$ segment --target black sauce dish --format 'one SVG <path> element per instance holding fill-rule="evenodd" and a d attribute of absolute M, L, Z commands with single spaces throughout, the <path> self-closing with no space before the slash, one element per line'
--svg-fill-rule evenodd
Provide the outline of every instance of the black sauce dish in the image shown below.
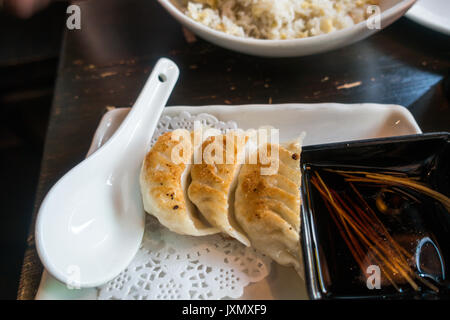
<path fill-rule="evenodd" d="M 380 190 L 361 187 L 361 191 L 369 206 L 375 208 L 376 215 L 389 232 L 411 255 L 408 262 L 421 278 L 432 284 L 437 290 L 432 290 L 418 281 L 420 285 L 418 290 L 411 287 L 408 282 L 394 280 L 394 284 L 382 278 L 376 287 L 368 285 L 368 278 L 375 273 L 370 272 L 364 273 L 346 242 L 330 212 L 317 189 L 310 181 L 315 172 L 320 171 L 338 193 L 343 194 L 351 191 L 337 178 L 329 175 L 330 170 L 348 170 L 370 172 L 389 172 L 405 174 L 410 177 L 447 197 L 450 197 L 450 152 L 449 133 L 433 133 L 341 143 L 304 147 L 301 164 L 302 174 L 302 236 L 305 271 L 309 294 L 312 299 L 450 299 L 450 213 L 446 207 L 433 198 L 424 195 L 416 194 L 417 199 L 401 206 L 402 210 L 385 212 L 377 209 L 376 202 L 380 194 Z"/>

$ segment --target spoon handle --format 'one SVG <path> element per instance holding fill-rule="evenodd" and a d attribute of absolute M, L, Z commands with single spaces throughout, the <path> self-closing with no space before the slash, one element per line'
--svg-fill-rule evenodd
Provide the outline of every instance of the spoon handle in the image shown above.
<path fill-rule="evenodd" d="M 179 74 L 179 70 L 176 64 L 172 61 L 166 58 L 161 58 L 155 66 L 144 87 L 127 117 L 119 128 L 116 133 L 110 140 L 121 140 L 116 143 L 127 148 L 133 145 L 138 145 L 142 146 L 142 152 L 148 151 L 152 137 L 162 112 L 173 89 L 177 81 Z"/>

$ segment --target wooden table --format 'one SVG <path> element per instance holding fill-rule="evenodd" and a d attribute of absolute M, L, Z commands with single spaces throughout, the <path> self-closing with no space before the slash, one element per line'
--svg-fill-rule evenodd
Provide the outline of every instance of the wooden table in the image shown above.
<path fill-rule="evenodd" d="M 53 105 L 50 118 L 35 206 L 35 212 L 49 188 L 66 172 L 84 158 L 97 125 L 107 107 L 127 107 L 132 105 L 157 59 L 163 56 L 173 59 L 180 67 L 181 77 L 168 105 L 244 104 L 251 103 L 307 103 L 330 102 L 352 103 L 369 102 L 399 104 L 408 107 L 424 131 L 450 131 L 449 87 L 450 47 L 449 38 L 426 29 L 404 18 L 385 30 L 366 40 L 334 52 L 302 58 L 268 59 L 243 55 L 220 48 L 199 39 L 192 43 L 188 42 L 180 25 L 170 17 L 156 1 L 142 0 L 96 0 L 81 3 L 82 29 L 65 32 Z M 31 227 L 18 295 L 19 299 L 33 299 L 40 280 L 42 268 L 35 250 L 34 220 Z M 350 89 L 343 89 L 339 86 L 356 82 L 361 84 Z"/>

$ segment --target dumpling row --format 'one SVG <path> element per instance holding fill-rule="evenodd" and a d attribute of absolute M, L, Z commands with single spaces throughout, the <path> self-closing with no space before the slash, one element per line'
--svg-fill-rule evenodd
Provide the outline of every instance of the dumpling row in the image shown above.
<path fill-rule="evenodd" d="M 207 235 L 222 232 L 238 240 L 247 246 L 251 246 L 269 256 L 280 264 L 293 266 L 302 273 L 301 252 L 299 235 L 300 227 L 300 161 L 301 147 L 299 141 L 279 146 L 270 144 L 264 145 L 259 148 L 266 148 L 268 158 L 276 151 L 278 156 L 274 157 L 275 161 L 268 164 L 259 157 L 259 150 L 255 150 L 256 164 L 243 164 L 243 155 L 246 151 L 248 137 L 241 133 L 235 132 L 208 137 L 201 145 L 203 160 L 200 164 L 175 164 L 172 160 L 172 152 L 180 142 L 172 137 L 173 133 L 169 132 L 161 136 L 147 155 L 143 163 L 140 179 L 142 193 L 145 210 L 156 217 L 165 226 L 176 233 L 195 236 Z M 272 173 L 263 175 L 260 170 L 270 166 L 277 168 Z M 193 158 L 196 151 L 192 149 L 189 154 L 182 155 L 193 162 Z M 225 142 L 231 139 L 234 143 L 230 149 Z M 193 142 L 193 132 L 189 138 Z M 223 147 L 216 150 L 218 144 Z"/>

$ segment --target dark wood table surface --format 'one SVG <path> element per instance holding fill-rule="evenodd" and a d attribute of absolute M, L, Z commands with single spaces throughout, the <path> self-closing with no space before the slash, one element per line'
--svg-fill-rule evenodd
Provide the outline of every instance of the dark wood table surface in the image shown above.
<path fill-rule="evenodd" d="M 81 3 L 82 30 L 65 31 L 42 165 L 35 206 L 35 212 L 49 188 L 66 172 L 84 158 L 97 125 L 107 107 L 127 107 L 132 105 L 157 59 L 164 56 L 172 59 L 180 66 L 181 76 L 168 105 L 190 105 L 272 103 L 308 103 L 329 102 L 352 103 L 371 102 L 403 105 L 412 112 L 424 132 L 450 131 L 449 86 L 450 38 L 426 29 L 404 18 L 370 38 L 348 47 L 329 53 L 299 58 L 269 59 L 243 55 L 223 49 L 199 39 L 188 42 L 181 26 L 168 15 L 155 0 L 92 0 Z M 43 271 L 35 249 L 34 220 L 31 225 L 18 295 L 18 299 L 33 299 Z M 359 86 L 349 89 L 338 89 L 342 84 L 361 82 Z"/>

